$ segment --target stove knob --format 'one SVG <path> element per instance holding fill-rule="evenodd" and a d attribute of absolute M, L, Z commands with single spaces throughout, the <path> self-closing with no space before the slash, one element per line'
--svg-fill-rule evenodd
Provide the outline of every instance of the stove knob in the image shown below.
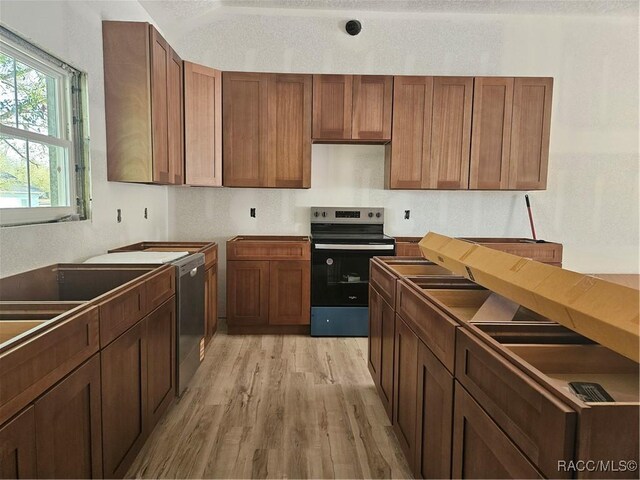
<path fill-rule="evenodd" d="M 318 217 L 319 216 L 319 212 L 317 211 L 315 212 L 314 213 L 314 217 Z"/>
<path fill-rule="evenodd" d="M 324 210 L 322 213 L 322 217 L 326 217 L 327 215 L 327 214 Z"/>
<path fill-rule="evenodd" d="M 373 217 L 373 213 L 371 212 L 369 212 L 368 217 L 371 218 Z"/>
<path fill-rule="evenodd" d="M 376 217 L 379 218 L 381 217 L 381 213 L 379 211 L 377 214 L 376 212 Z"/>

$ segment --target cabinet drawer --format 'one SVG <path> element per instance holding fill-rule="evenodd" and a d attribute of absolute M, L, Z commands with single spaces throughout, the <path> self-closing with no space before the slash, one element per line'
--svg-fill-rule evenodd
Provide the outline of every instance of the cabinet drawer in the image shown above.
<path fill-rule="evenodd" d="M 390 272 L 385 269 L 378 263 L 373 258 L 370 262 L 370 282 L 374 287 L 391 307 L 395 308 L 396 290 L 396 284 L 397 278 Z"/>
<path fill-rule="evenodd" d="M 95 307 L 84 311 L 18 346 L 0 355 L 0 423 L 14 414 L 58 381 L 88 358 L 99 349 L 98 311 Z"/>
<path fill-rule="evenodd" d="M 571 460 L 574 455 L 576 412 L 560 401 L 489 347 L 481 343 L 462 327 L 458 330 L 456 350 L 456 368 L 455 377 L 528 458 L 547 476 L 555 478 L 567 476 L 571 472 L 558 472 L 558 460 Z"/>
<path fill-rule="evenodd" d="M 146 286 L 146 298 L 145 313 L 149 313 L 166 301 L 170 297 L 175 294 L 175 268 L 172 267 L 156 274 L 145 282 Z"/>
<path fill-rule="evenodd" d="M 452 478 L 543 478 L 540 473 L 469 394 L 458 382 L 455 382 L 455 397 L 453 435 Z M 550 478 L 557 478 L 557 472 Z"/>
<path fill-rule="evenodd" d="M 138 283 L 121 293 L 107 300 L 100 305 L 100 346 L 103 348 L 145 316 L 146 312 L 146 283 Z"/>
<path fill-rule="evenodd" d="M 417 242 L 396 242 L 396 256 L 401 257 L 418 257 L 422 256 L 421 251 Z"/>
<path fill-rule="evenodd" d="M 419 293 L 410 287 L 404 281 L 399 281 L 397 285 L 396 311 L 412 328 L 426 345 L 450 372 L 454 372 L 455 350 L 455 339 L 457 323 L 435 308 Z"/>
<path fill-rule="evenodd" d="M 310 244 L 307 240 L 301 241 L 295 239 L 301 237 L 290 237 L 291 240 L 284 239 L 278 240 L 242 239 L 245 237 L 236 237 L 227 242 L 227 261 L 232 260 L 310 260 Z"/>
<path fill-rule="evenodd" d="M 209 269 L 218 262 L 218 249 L 217 245 L 213 245 L 201 251 L 205 256 L 205 270 Z"/>

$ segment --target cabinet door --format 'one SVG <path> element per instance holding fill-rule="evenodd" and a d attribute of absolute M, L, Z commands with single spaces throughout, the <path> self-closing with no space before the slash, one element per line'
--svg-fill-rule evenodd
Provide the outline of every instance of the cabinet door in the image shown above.
<path fill-rule="evenodd" d="M 452 478 L 483 478 L 487 479 L 530 478 L 542 478 L 542 476 L 522 453 L 517 448 L 459 383 L 455 382 L 455 397 L 452 466 Z"/>
<path fill-rule="evenodd" d="M 391 140 L 391 120 L 392 110 L 393 76 L 365 76 L 355 75 L 353 79 L 353 108 L 351 138 L 362 140 Z"/>
<path fill-rule="evenodd" d="M 139 322 L 101 351 L 102 407 L 103 441 L 103 468 L 105 478 L 122 478 L 145 441 L 146 431 L 147 348 L 145 331 L 146 321 Z"/>
<path fill-rule="evenodd" d="M 184 184 L 184 119 L 183 114 L 184 110 L 183 105 L 183 67 L 181 59 L 174 50 L 168 47 L 167 72 L 167 89 L 168 139 L 169 183 L 177 185 Z"/>
<path fill-rule="evenodd" d="M 227 261 L 227 320 L 230 325 L 267 325 L 269 317 L 269 261 Z"/>
<path fill-rule="evenodd" d="M 509 188 L 521 190 L 546 189 L 550 131 L 553 78 L 516 78 L 514 82 L 513 112 L 509 175 Z"/>
<path fill-rule="evenodd" d="M 188 62 L 184 62 L 184 69 L 185 135 L 185 164 L 186 184 L 200 186 L 222 186 L 222 76 L 220 71 L 207 67 Z"/>
<path fill-rule="evenodd" d="M 150 30 L 151 52 L 150 58 L 151 78 L 151 91 L 152 105 L 151 112 L 153 163 L 153 183 L 172 184 L 168 138 L 169 132 L 168 116 L 169 106 L 167 83 L 170 65 L 170 48 L 164 39 L 153 26 L 149 26 Z"/>
<path fill-rule="evenodd" d="M 268 125 L 269 161 L 268 186 L 280 188 L 309 188 L 311 172 L 311 113 L 312 79 L 311 75 L 282 74 L 268 74 L 268 100 L 269 106 Z"/>
<path fill-rule="evenodd" d="M 217 283 L 217 264 L 216 264 L 205 272 L 205 342 L 208 344 L 217 329 L 217 320 L 218 310 L 217 306 L 218 302 Z"/>
<path fill-rule="evenodd" d="M 433 86 L 433 77 L 415 76 L 395 76 L 393 90 L 393 107 L 392 142 L 387 146 L 386 155 L 386 179 L 387 187 L 394 189 L 421 189 L 429 187 L 429 164 L 428 159 L 431 149 L 431 137 Z"/>
<path fill-rule="evenodd" d="M 379 390 L 381 367 L 381 351 L 382 329 L 382 310 L 381 308 L 382 298 L 370 284 L 369 289 L 368 311 L 369 317 L 368 355 L 368 367 L 375 384 Z"/>
<path fill-rule="evenodd" d="M 313 75 L 313 138 L 319 140 L 350 140 L 352 133 L 352 87 L 353 77 L 349 75 Z"/>
<path fill-rule="evenodd" d="M 268 113 L 267 74 L 253 73 L 224 72 L 223 80 L 223 185 L 231 187 L 267 187 Z"/>
<path fill-rule="evenodd" d="M 380 368 L 380 385 L 381 399 L 389 418 L 392 420 L 394 365 L 395 322 L 395 313 L 393 308 L 380 296 L 381 314 L 381 332 L 380 359 L 381 363 Z"/>
<path fill-rule="evenodd" d="M 36 456 L 35 433 L 35 422 L 34 407 L 31 406 L 0 428 L 0 478 L 5 479 L 23 479 L 36 478 Z"/>
<path fill-rule="evenodd" d="M 431 143 L 431 154 L 429 158 L 429 188 L 436 189 L 467 189 L 469 177 L 470 142 L 473 86 L 473 77 L 434 77 Z"/>
<path fill-rule="evenodd" d="M 415 472 L 419 478 L 451 478 L 451 453 L 453 402 L 453 377 L 437 359 L 424 343 L 419 342 L 418 349 L 417 426 Z"/>
<path fill-rule="evenodd" d="M 393 409 L 393 426 L 395 434 L 406 457 L 410 463 L 415 456 L 416 425 L 417 371 L 418 338 L 397 314 L 395 320 L 394 388 Z"/>
<path fill-rule="evenodd" d="M 38 478 L 102 478 L 102 436 L 101 413 L 100 358 L 98 353 L 35 402 L 37 461 Z"/>
<path fill-rule="evenodd" d="M 175 297 L 172 297 L 151 313 L 145 320 L 146 324 L 147 342 L 147 397 L 148 431 L 152 430 L 175 397 L 176 353 L 175 349 L 176 341 L 176 304 Z"/>
<path fill-rule="evenodd" d="M 507 189 L 509 178 L 509 161 L 513 97 L 514 78 L 486 77 L 476 77 L 474 81 L 473 122 L 471 140 L 471 155 L 469 189 Z"/>
<path fill-rule="evenodd" d="M 269 324 L 278 325 L 308 325 L 310 321 L 310 261 L 270 261 L 269 290 L 270 294 L 269 309 Z"/>

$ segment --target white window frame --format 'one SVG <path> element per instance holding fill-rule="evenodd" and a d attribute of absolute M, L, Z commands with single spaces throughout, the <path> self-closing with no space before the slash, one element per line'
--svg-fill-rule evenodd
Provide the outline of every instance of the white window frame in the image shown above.
<path fill-rule="evenodd" d="M 66 148 L 66 178 L 65 193 L 70 206 L 45 207 L 0 208 L 0 226 L 10 226 L 84 219 L 89 213 L 78 215 L 80 207 L 88 209 L 85 205 L 79 206 L 77 191 L 78 180 L 75 173 L 78 169 L 75 156 L 77 152 L 75 142 L 75 130 L 72 124 L 73 120 L 72 95 L 71 89 L 72 79 L 72 73 L 50 62 L 46 62 L 47 52 L 42 52 L 44 58 L 40 58 L 31 51 L 36 50 L 40 54 L 40 49 L 24 41 L 30 49 L 15 42 L 3 35 L 0 39 L 0 51 L 27 65 L 52 77 L 56 80 L 57 109 L 56 116 L 58 131 L 58 137 L 54 137 L 21 129 L 16 127 L 0 124 L 0 133 L 14 138 Z"/>

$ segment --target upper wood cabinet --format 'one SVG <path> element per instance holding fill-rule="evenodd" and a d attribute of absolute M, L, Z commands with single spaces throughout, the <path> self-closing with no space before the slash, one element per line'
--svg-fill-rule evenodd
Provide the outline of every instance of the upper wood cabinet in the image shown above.
<path fill-rule="evenodd" d="M 391 137 L 391 117 L 393 77 L 370 75 L 366 76 L 356 75 L 313 75 L 313 139 L 321 141 L 357 141 L 370 142 L 388 141 Z"/>
<path fill-rule="evenodd" d="M 114 181 L 167 184 L 183 184 L 183 105 L 182 62 L 180 58 L 153 26 L 143 22 L 127 22 L 103 21 L 103 41 L 108 179 Z"/>
<path fill-rule="evenodd" d="M 389 188 L 406 189 L 424 189 L 429 188 L 429 158 L 431 147 L 431 133 L 433 94 L 433 77 L 415 76 L 402 76 L 394 78 L 393 97 L 393 117 L 392 142 L 386 146 L 386 184 Z"/>
<path fill-rule="evenodd" d="M 468 189 L 470 140 L 473 88 L 473 77 L 434 77 L 433 102 L 430 163 L 429 170 L 429 188 L 436 189 Z"/>
<path fill-rule="evenodd" d="M 553 78 L 544 78 L 477 77 L 475 81 L 470 176 L 469 189 L 496 189 L 529 190 L 546 188 Z"/>
<path fill-rule="evenodd" d="M 310 184 L 311 140 L 311 92 L 312 84 L 310 75 L 224 72 L 223 77 L 223 182 L 225 186 L 242 187 L 308 188 Z"/>
<path fill-rule="evenodd" d="M 184 96 L 185 118 L 185 184 L 199 186 L 222 186 L 222 75 L 220 71 L 207 67 L 184 61 Z"/>
<path fill-rule="evenodd" d="M 552 99 L 553 78 L 515 78 L 514 83 L 513 112 L 510 156 L 509 179 L 509 188 L 523 190 L 546 189 L 547 173 L 550 133 L 550 126 Z"/>
<path fill-rule="evenodd" d="M 394 97 L 392 142 L 387 146 L 386 157 L 386 184 L 388 188 L 407 189 L 466 189 L 468 185 L 473 78 L 469 77 L 396 77 L 394 81 Z"/>

